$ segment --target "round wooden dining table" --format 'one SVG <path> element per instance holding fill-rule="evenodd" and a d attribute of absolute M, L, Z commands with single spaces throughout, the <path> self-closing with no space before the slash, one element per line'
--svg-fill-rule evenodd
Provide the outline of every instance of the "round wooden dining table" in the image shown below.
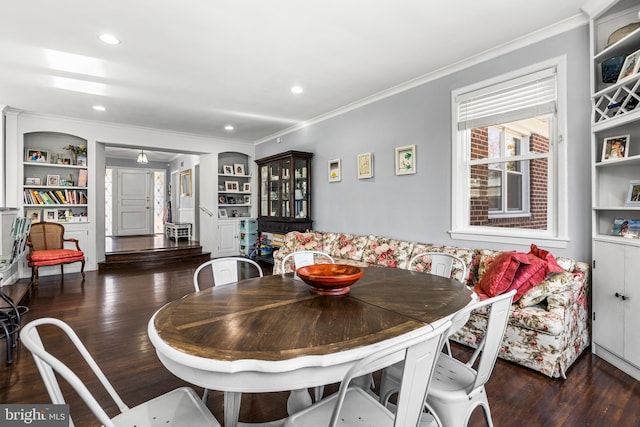
<path fill-rule="evenodd" d="M 444 277 L 394 268 L 366 267 L 362 278 L 352 285 L 349 293 L 338 296 L 322 296 L 310 292 L 309 286 L 290 273 L 250 279 L 189 294 L 160 308 L 149 321 L 148 334 L 162 364 L 176 376 L 194 385 L 225 392 L 224 427 L 235 427 L 238 422 L 241 392 L 256 393 L 295 390 L 290 396 L 288 406 L 290 413 L 311 403 L 307 388 L 338 382 L 355 362 L 398 340 L 445 321 L 471 301 L 471 291 L 459 282 Z"/>

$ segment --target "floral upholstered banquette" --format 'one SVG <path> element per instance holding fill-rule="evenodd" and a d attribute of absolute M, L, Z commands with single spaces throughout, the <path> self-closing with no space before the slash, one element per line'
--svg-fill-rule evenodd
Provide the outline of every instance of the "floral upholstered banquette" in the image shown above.
<path fill-rule="evenodd" d="M 547 259 L 553 259 L 553 272 L 539 271 L 528 281 L 530 288 L 521 294 L 514 303 L 499 355 L 503 359 L 514 362 L 552 377 L 566 378 L 566 371 L 589 344 L 588 315 L 588 302 L 589 264 L 569 259 L 547 255 Z M 407 269 L 410 260 L 417 255 L 428 252 L 440 252 L 452 254 L 462 259 L 467 266 L 468 276 L 463 278 L 461 267 L 454 264 L 452 277 L 473 288 L 483 297 L 483 290 L 479 286 L 486 283 L 488 278 L 483 279 L 492 264 L 503 252 L 407 241 L 374 235 L 357 235 L 345 233 L 309 231 L 287 233 L 281 248 L 274 253 L 274 274 L 282 273 L 281 262 L 287 254 L 302 250 L 314 250 L 330 254 L 337 263 L 361 266 L 370 266 Z M 455 341 L 475 348 L 479 342 L 487 322 L 487 311 L 481 310 L 473 313 L 465 326 L 450 338 Z M 430 259 L 426 256 L 418 259 L 412 268 L 418 271 L 429 271 Z M 293 258 L 289 258 L 284 269 L 286 273 L 294 270 Z M 323 258 L 318 258 L 317 262 L 326 262 Z M 538 277 L 535 283 L 531 283 L 534 277 Z"/>

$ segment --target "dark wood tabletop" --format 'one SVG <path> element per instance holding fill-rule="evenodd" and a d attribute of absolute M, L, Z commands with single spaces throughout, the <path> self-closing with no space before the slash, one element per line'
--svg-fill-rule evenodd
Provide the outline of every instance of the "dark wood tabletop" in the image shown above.
<path fill-rule="evenodd" d="M 414 330 L 447 317 L 467 305 L 471 300 L 471 293 L 468 288 L 456 281 L 433 275 L 399 269 L 370 267 L 365 269 L 363 277 L 351 287 L 350 293 L 340 296 L 322 296 L 311 293 L 304 282 L 294 279 L 292 274 L 267 276 L 245 280 L 236 284 L 214 287 L 188 295 L 161 308 L 155 315 L 154 326 L 161 339 L 173 348 L 190 355 L 223 361 L 250 360 L 281 361 L 303 356 L 336 353 L 376 343 Z"/>

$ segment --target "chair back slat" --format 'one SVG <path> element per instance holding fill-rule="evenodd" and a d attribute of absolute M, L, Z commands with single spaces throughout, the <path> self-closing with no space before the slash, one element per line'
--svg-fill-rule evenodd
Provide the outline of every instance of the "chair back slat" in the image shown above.
<path fill-rule="evenodd" d="M 214 286 L 220 286 L 237 282 L 239 277 L 238 274 L 238 268 L 240 263 L 244 263 L 253 266 L 257 270 L 259 277 L 263 277 L 263 271 L 259 264 L 252 260 L 247 258 L 235 257 L 229 257 L 210 260 L 200 265 L 194 272 L 193 279 L 194 287 L 196 291 L 200 290 L 199 274 L 209 266 L 212 275 Z"/>
<path fill-rule="evenodd" d="M 64 247 L 64 242 L 63 238 L 64 234 L 64 227 L 60 224 L 48 222 L 41 222 L 39 223 L 32 224 L 29 236 L 29 240 L 32 250 L 36 251 L 40 250 L 61 249 Z"/>

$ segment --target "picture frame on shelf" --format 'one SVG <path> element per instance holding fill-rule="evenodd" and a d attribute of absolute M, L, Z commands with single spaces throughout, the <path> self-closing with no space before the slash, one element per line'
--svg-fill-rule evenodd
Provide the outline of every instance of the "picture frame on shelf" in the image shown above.
<path fill-rule="evenodd" d="M 55 209 L 45 209 L 42 216 L 43 220 L 49 222 L 57 222 L 58 218 L 58 211 Z"/>
<path fill-rule="evenodd" d="M 329 182 L 337 182 L 341 181 L 341 159 L 334 159 L 328 161 L 328 178 Z"/>
<path fill-rule="evenodd" d="M 615 218 L 613 222 L 612 228 L 611 235 L 624 237 L 629 238 L 640 238 L 640 220 L 635 219 L 623 218 Z"/>
<path fill-rule="evenodd" d="M 244 176 L 245 174 L 245 169 L 243 164 L 234 164 L 234 167 L 233 165 L 235 175 Z"/>
<path fill-rule="evenodd" d="M 49 152 L 45 150 L 33 148 L 27 148 L 25 156 L 25 160 L 28 162 L 45 163 L 49 163 Z"/>
<path fill-rule="evenodd" d="M 67 216 L 68 211 L 64 209 L 59 209 L 57 212 L 57 221 L 60 222 L 67 222 L 68 219 Z"/>
<path fill-rule="evenodd" d="M 180 172 L 180 192 L 181 196 L 186 197 L 191 197 L 191 169 L 187 169 Z"/>
<path fill-rule="evenodd" d="M 237 181 L 225 181 L 225 191 L 230 192 L 238 192 L 239 190 L 239 182 Z"/>
<path fill-rule="evenodd" d="M 77 166 L 81 166 L 86 167 L 87 165 L 87 157 L 85 156 L 78 156 L 76 162 Z"/>
<path fill-rule="evenodd" d="M 223 174 L 226 175 L 234 175 L 234 170 L 232 165 L 223 165 Z"/>
<path fill-rule="evenodd" d="M 224 219 L 228 218 L 227 212 L 226 209 L 220 209 L 219 208 L 218 213 L 219 218 L 224 218 Z"/>
<path fill-rule="evenodd" d="M 416 174 L 416 148 L 415 144 L 395 148 L 395 175 L 399 175 Z"/>
<path fill-rule="evenodd" d="M 31 223 L 36 223 L 41 222 L 42 216 L 42 211 L 39 209 L 26 209 L 25 211 L 25 215 L 27 218 L 31 218 Z"/>
<path fill-rule="evenodd" d="M 357 179 L 367 179 L 373 177 L 373 153 L 365 153 L 357 156 Z"/>
<path fill-rule="evenodd" d="M 226 204 L 227 202 L 226 197 L 224 196 L 219 196 L 218 199 L 218 203 L 221 204 Z"/>
<path fill-rule="evenodd" d="M 41 179 L 40 177 L 27 177 L 25 180 L 25 185 L 40 185 L 42 184 Z"/>
<path fill-rule="evenodd" d="M 62 158 L 61 163 L 64 165 L 71 165 L 71 159 L 69 158 Z"/>
<path fill-rule="evenodd" d="M 251 195 L 244 195 L 243 200 L 244 204 L 250 204 L 251 202 Z"/>
<path fill-rule="evenodd" d="M 604 138 L 601 159 L 602 162 L 606 161 L 619 159 L 628 157 L 628 147 L 630 139 L 630 135 L 621 135 L 617 136 Z"/>
<path fill-rule="evenodd" d="M 626 201 L 625 206 L 640 207 L 640 180 L 633 180 L 629 182 L 629 186 Z"/>
<path fill-rule="evenodd" d="M 624 62 L 619 75 L 617 82 L 620 82 L 629 78 L 630 78 L 638 72 L 640 64 L 640 49 L 632 53 L 627 56 Z"/>
<path fill-rule="evenodd" d="M 47 185 L 50 186 L 59 186 L 60 175 L 47 175 Z"/>
<path fill-rule="evenodd" d="M 242 191 L 245 192 L 251 192 L 251 183 L 243 183 Z"/>

